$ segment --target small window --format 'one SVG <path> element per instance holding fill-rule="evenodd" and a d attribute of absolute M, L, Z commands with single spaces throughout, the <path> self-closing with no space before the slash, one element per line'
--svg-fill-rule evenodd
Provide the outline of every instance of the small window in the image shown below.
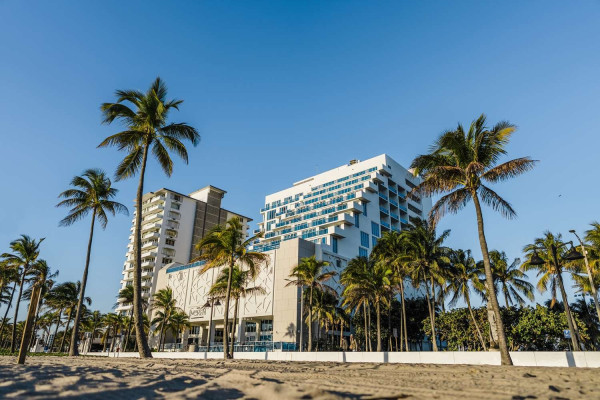
<path fill-rule="evenodd" d="M 375 223 L 376 222 L 371 222 L 372 230 L 372 234 L 375 236 L 379 237 L 380 235 L 380 229 L 379 224 Z"/>
<path fill-rule="evenodd" d="M 171 239 L 166 239 L 165 242 L 166 244 L 171 246 L 175 246 L 175 240 Z"/>
<path fill-rule="evenodd" d="M 332 237 L 332 248 L 334 253 L 338 253 L 338 239 L 334 237 L 333 239 Z"/>
<path fill-rule="evenodd" d="M 366 248 L 360 247 L 359 248 L 359 256 L 362 257 L 368 257 L 368 250 Z"/>
<path fill-rule="evenodd" d="M 362 206 L 363 206 L 363 210 L 364 216 L 367 216 L 367 203 L 363 203 Z"/>
<path fill-rule="evenodd" d="M 360 226 L 359 215 L 357 212 L 355 215 L 354 213 L 355 224 L 358 229 Z"/>
<path fill-rule="evenodd" d="M 361 246 L 366 247 L 368 248 L 370 244 L 369 242 L 370 242 L 368 233 L 364 232 L 361 231 Z"/>

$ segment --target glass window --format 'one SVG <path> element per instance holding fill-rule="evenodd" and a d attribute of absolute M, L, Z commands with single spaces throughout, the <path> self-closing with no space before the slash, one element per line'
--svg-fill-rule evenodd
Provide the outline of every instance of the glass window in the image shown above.
<path fill-rule="evenodd" d="M 372 234 L 379 237 L 380 235 L 380 229 L 379 224 L 378 224 L 375 222 L 371 222 L 372 228 Z"/>
<path fill-rule="evenodd" d="M 361 231 L 361 246 L 366 247 L 368 248 L 370 244 L 369 241 L 369 237 L 368 233 Z"/>
<path fill-rule="evenodd" d="M 354 213 L 355 224 L 358 229 L 360 227 L 359 220 L 359 215 L 357 212 L 355 215 Z"/>
<path fill-rule="evenodd" d="M 333 252 L 336 253 L 338 252 L 338 239 L 334 237 L 333 239 L 332 237 L 332 244 Z"/>
<path fill-rule="evenodd" d="M 366 217 L 367 215 L 367 203 L 364 203 L 362 204 L 363 208 L 363 212 Z"/>
<path fill-rule="evenodd" d="M 262 320 L 261 323 L 261 332 L 268 332 L 273 330 L 272 320 Z"/>
<path fill-rule="evenodd" d="M 359 256 L 362 257 L 368 257 L 368 250 L 366 248 L 360 247 L 359 248 Z"/>
<path fill-rule="evenodd" d="M 372 246 L 375 247 L 377 243 L 378 239 L 377 237 L 373 236 L 372 237 Z"/>

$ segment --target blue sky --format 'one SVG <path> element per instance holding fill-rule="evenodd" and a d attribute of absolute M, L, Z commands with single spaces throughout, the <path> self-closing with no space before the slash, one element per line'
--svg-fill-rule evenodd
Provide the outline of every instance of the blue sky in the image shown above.
<path fill-rule="evenodd" d="M 600 3 L 544 1 L 518 2 L 399 2 L 330 1 L 314 2 L 133 2 L 30 2 L 0 1 L 0 176 L 3 190 L 0 199 L 0 251 L 21 233 L 45 238 L 42 255 L 60 274 L 60 281 L 81 279 L 89 220 L 68 228 L 57 227 L 66 210 L 56 209 L 57 197 L 73 176 L 92 166 L 112 172 L 122 155 L 111 149 L 95 149 L 103 138 L 117 131 L 117 126 L 101 126 L 100 103 L 112 100 L 115 89 L 145 89 L 158 74 L 167 82 L 171 96 L 186 100 L 172 121 L 186 121 L 199 129 L 202 143 L 190 151 L 190 165 L 176 164 L 173 178 L 167 179 L 153 162 L 148 169 L 146 189 L 165 187 L 187 193 L 211 183 L 228 191 L 223 206 L 257 219 L 266 194 L 288 187 L 292 182 L 357 158 L 364 159 L 386 152 L 405 165 L 427 148 L 441 131 L 469 122 L 485 111 L 491 124 L 504 118 L 520 126 L 509 147 L 511 157 L 529 156 L 541 160 L 535 171 L 494 188 L 514 205 L 520 218 L 508 221 L 485 210 L 489 247 L 505 250 L 511 258 L 520 256 L 522 247 L 547 229 L 569 236 L 568 229 L 586 230 L 588 222 L 599 219 L 597 172 L 600 117 Z M 131 219 L 121 215 L 111 220 L 106 231 L 96 231 L 88 293 L 94 299 L 94 307 L 108 312 L 115 302 Z M 471 206 L 458 215 L 444 219 L 439 227 L 452 230 L 449 246 L 472 249 L 479 256 L 474 213 Z M 121 201 L 132 208 L 136 180 L 117 182 Z"/>

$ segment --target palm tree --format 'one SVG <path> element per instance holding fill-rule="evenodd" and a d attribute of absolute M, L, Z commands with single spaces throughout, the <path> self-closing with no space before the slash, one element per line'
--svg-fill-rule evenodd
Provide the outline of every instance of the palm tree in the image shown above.
<path fill-rule="evenodd" d="M 94 230 L 96 219 L 100 222 L 102 228 L 105 229 L 108 221 L 108 214 L 116 215 L 117 211 L 127 214 L 127 208 L 122 204 L 111 200 L 118 193 L 117 189 L 113 188 L 110 180 L 101 169 L 86 169 L 81 176 L 75 176 L 70 183 L 71 188 L 63 192 L 58 197 L 64 199 L 58 203 L 56 207 L 70 207 L 69 214 L 59 222 L 59 226 L 69 226 L 82 219 L 91 212 L 92 217 L 85 264 L 75 317 L 71 343 L 76 343 L 79 332 L 79 325 L 82 313 L 88 274 Z M 70 347 L 69 356 L 78 356 L 77 345 Z"/>
<path fill-rule="evenodd" d="M 114 346 L 116 342 L 116 338 L 118 331 L 123 325 L 123 317 L 115 313 L 109 313 L 104 316 L 103 323 L 106 328 L 103 338 L 104 347 L 103 345 L 103 353 L 106 349 L 109 337 L 111 339 L 111 343 L 109 351 L 111 352 L 114 350 Z"/>
<path fill-rule="evenodd" d="M 131 304 L 133 301 L 134 294 L 133 290 L 133 286 L 129 285 L 119 291 L 118 298 L 122 299 L 124 305 L 128 303 Z M 131 332 L 131 327 L 133 320 L 133 307 L 129 310 L 127 334 L 124 346 L 123 347 L 123 351 L 126 351 L 128 345 Z"/>
<path fill-rule="evenodd" d="M 557 259 L 561 259 L 566 250 L 563 245 L 561 234 L 553 234 L 549 231 L 545 231 L 543 237 L 534 239 L 534 243 L 526 245 L 523 250 L 526 254 L 527 260 L 521 267 L 524 271 L 533 270 L 537 270 L 537 276 L 540 277 L 537 286 L 538 290 L 542 293 L 549 289 L 552 297 L 550 308 L 556 303 L 557 296 L 557 288 L 560 290 L 567 320 L 572 337 L 573 351 L 579 351 L 580 338 L 577 326 L 573 321 L 568 301 L 568 297 L 565 290 L 562 276 L 563 268 L 571 269 L 577 266 L 569 264 L 563 265 L 554 261 L 554 251 L 556 251 Z M 541 249 L 543 249 L 543 254 L 539 254 L 544 263 L 540 265 L 531 265 L 531 259 Z"/>
<path fill-rule="evenodd" d="M 591 223 L 592 228 L 585 232 L 585 241 L 588 242 L 591 247 L 590 262 L 586 269 L 586 274 L 588 279 L 588 283 L 586 286 L 586 292 L 590 293 L 593 299 L 598 320 L 600 323 L 600 302 L 598 298 L 598 290 L 600 285 L 600 281 L 595 280 L 596 276 L 600 275 L 600 222 L 595 221 Z M 595 283 L 599 281 L 599 284 Z"/>
<path fill-rule="evenodd" d="M 344 304 L 351 304 L 356 305 L 362 303 L 366 300 L 371 302 L 375 306 L 376 316 L 377 352 L 382 352 L 381 329 L 381 304 L 389 305 L 388 299 L 391 289 L 391 281 L 393 273 L 392 268 L 384 261 L 380 260 L 376 261 L 359 259 L 357 260 L 358 268 L 350 274 L 343 275 L 342 280 L 344 285 L 343 296 L 345 297 Z"/>
<path fill-rule="evenodd" d="M 480 340 L 483 349 L 487 352 L 487 348 L 482 333 L 472 310 L 470 300 L 470 283 L 476 286 L 479 285 L 479 274 L 482 272 L 471 255 L 471 250 L 460 250 L 455 250 L 450 253 L 451 269 L 450 279 L 448 283 L 447 290 L 452 296 L 449 305 L 454 306 L 459 299 L 464 299 Z"/>
<path fill-rule="evenodd" d="M 20 271 L 20 279 L 19 290 L 15 307 L 13 322 L 11 345 L 11 353 L 15 352 L 17 337 L 17 321 L 18 313 L 24 287 L 25 280 L 30 271 L 31 266 L 35 263 L 39 255 L 39 248 L 44 239 L 37 240 L 33 239 L 26 235 L 21 235 L 21 237 L 11 242 L 10 246 L 12 253 L 3 253 L 0 257 L 3 258 L 7 265 L 14 267 Z"/>
<path fill-rule="evenodd" d="M 141 242 L 142 202 L 145 174 L 150 148 L 167 176 L 172 176 L 173 164 L 169 151 L 176 153 L 184 162 L 188 163 L 188 154 L 184 141 L 190 141 L 195 147 L 200 139 L 196 129 L 185 123 L 168 123 L 169 114 L 173 109 L 178 110 L 182 100 L 167 100 L 167 89 L 165 83 L 157 77 L 146 93 L 135 90 L 116 90 L 117 101 L 113 103 L 104 103 L 101 107 L 104 117 L 104 123 L 110 124 L 116 120 L 123 121 L 125 130 L 105 139 L 98 147 L 115 146 L 120 150 L 128 152 L 115 171 L 117 180 L 129 178 L 139 172 L 139 180 L 136 197 L 136 206 L 134 240 L 135 246 L 134 281 L 134 299 L 133 303 L 136 332 L 136 340 L 141 358 L 152 357 L 143 325 L 142 289 L 141 284 Z"/>
<path fill-rule="evenodd" d="M 390 231 L 384 233 L 375 246 L 372 251 L 371 256 L 372 257 L 388 264 L 392 269 L 394 273 L 392 277 L 392 284 L 400 294 L 402 317 L 401 315 L 400 338 L 400 349 L 402 349 L 402 336 L 404 336 L 404 348 L 409 352 L 408 340 L 408 336 L 406 328 L 406 322 L 405 291 L 404 282 L 408 275 L 408 271 L 407 264 L 409 260 L 407 256 L 407 246 L 403 236 L 398 232 L 394 231 Z"/>
<path fill-rule="evenodd" d="M 299 264 L 294 267 L 288 277 L 294 278 L 288 282 L 286 286 L 294 285 L 304 290 L 304 286 L 308 288 L 309 295 L 308 310 L 308 351 L 312 351 L 312 343 L 313 299 L 314 289 L 327 290 L 333 291 L 333 289 L 324 283 L 337 274 L 333 271 L 325 272 L 322 270 L 330 264 L 328 262 L 319 260 L 318 261 L 314 255 L 310 257 L 302 258 Z"/>
<path fill-rule="evenodd" d="M 164 342 L 166 330 L 172 321 L 172 316 L 179 310 L 176 306 L 176 299 L 174 298 L 172 288 L 168 287 L 155 292 L 153 299 L 152 308 L 159 309 L 155 313 L 151 325 L 157 325 L 159 332 L 159 339 L 158 350 L 164 349 Z"/>
<path fill-rule="evenodd" d="M 319 344 L 321 336 L 320 337 L 321 328 L 325 328 L 326 340 L 327 345 L 327 337 L 329 333 L 329 327 L 334 324 L 335 316 L 335 312 L 338 302 L 338 297 L 336 291 L 328 290 L 315 289 L 313 295 L 314 299 L 313 310 L 313 315 L 319 328 L 318 333 L 317 352 L 320 348 Z M 313 321 L 309 320 L 308 316 L 306 322 L 311 325 Z"/>
<path fill-rule="evenodd" d="M 247 287 L 248 283 L 255 278 L 250 270 L 243 270 L 236 264 L 232 270 L 231 289 L 230 293 L 232 298 L 235 299 L 234 313 L 231 336 L 231 347 L 233 352 L 235 337 L 236 323 L 238 315 L 238 307 L 240 297 L 246 297 L 255 294 L 265 294 L 265 289 L 259 286 Z M 229 269 L 223 269 L 212 286 L 208 294 L 212 298 L 225 298 L 227 291 L 227 287 L 229 280 Z"/>
<path fill-rule="evenodd" d="M 31 286 L 23 292 L 24 298 L 32 298 L 35 288 L 39 288 L 40 291 L 37 302 L 35 305 L 35 314 L 32 332 L 35 333 L 40 310 L 45 297 L 53 287 L 55 283 L 54 279 L 59 275 L 59 271 L 52 272 L 49 266 L 45 260 L 38 259 L 33 265 L 31 269 L 31 276 L 28 280 Z M 35 335 L 32 335 L 30 343 L 30 347 L 32 346 Z"/>
<path fill-rule="evenodd" d="M 229 269 L 229 275 L 224 307 L 224 358 L 230 358 L 234 355 L 228 353 L 229 333 L 229 305 L 231 294 L 231 282 L 233 275 L 232 271 L 235 265 L 238 265 L 249 271 L 252 277 L 256 276 L 261 266 L 265 264 L 269 259 L 267 254 L 248 250 L 248 247 L 257 239 L 263 235 L 262 232 L 245 240 L 245 235 L 242 223 L 238 216 L 227 221 L 225 227 L 217 226 L 212 229 L 196 244 L 196 248 L 200 251 L 199 260 L 205 261 L 201 274 L 212 268 L 219 268 L 224 266 Z"/>
<path fill-rule="evenodd" d="M 517 258 L 509 265 L 505 252 L 500 252 L 496 250 L 492 250 L 489 254 L 495 283 L 499 285 L 504 296 L 507 309 L 515 303 L 522 307 L 525 303 L 523 296 L 531 301 L 534 301 L 533 285 L 526 280 L 527 276 L 520 269 L 521 260 Z"/>
<path fill-rule="evenodd" d="M 103 324 L 104 316 L 100 311 L 96 310 L 91 312 L 88 317 L 82 325 L 85 332 L 89 332 L 91 336 L 91 343 L 93 343 L 95 337 L 97 332 L 102 325 Z"/>
<path fill-rule="evenodd" d="M 471 199 L 475 207 L 480 245 L 483 257 L 489 301 L 495 318 L 490 320 L 490 326 L 496 322 L 502 364 L 512 365 L 506 339 L 504 325 L 501 318 L 500 309 L 493 285 L 493 277 L 486 238 L 480 200 L 506 217 L 511 218 L 517 215 L 508 202 L 482 182 L 497 183 L 517 176 L 533 168 L 535 161 L 525 157 L 511 160 L 498 165 L 499 158 L 506 154 L 506 146 L 517 127 L 507 122 L 500 122 L 490 129 L 486 125 L 486 118 L 484 114 L 473 122 L 466 133 L 460 123 L 456 129 L 444 132 L 432 147 L 430 153 L 416 157 L 411 166 L 416 174 L 420 174 L 424 180 L 413 191 L 426 196 L 447 193 L 437 201 L 430 213 L 430 219 L 435 223 L 448 212 L 455 213 L 464 208 Z"/>
<path fill-rule="evenodd" d="M 179 335 L 183 330 L 188 328 L 191 326 L 190 324 L 188 315 L 182 310 L 176 310 L 171 317 L 169 327 L 175 335 L 175 342 L 179 341 Z"/>
<path fill-rule="evenodd" d="M 81 291 L 81 284 L 78 280 L 77 282 L 65 282 L 58 285 L 51 290 L 48 295 L 48 303 L 59 310 L 58 321 L 55 333 L 55 338 L 60 322 L 60 318 L 63 311 L 67 313 L 67 321 L 64 332 L 58 352 L 63 352 L 64 346 L 71 321 L 74 316 L 78 302 L 78 296 Z M 83 301 L 89 305 L 91 305 L 92 301 L 90 297 L 84 297 Z M 69 344 L 72 347 L 77 345 L 76 341 Z"/>
<path fill-rule="evenodd" d="M 7 290 L 10 290 L 10 294 L 7 298 L 3 297 L 3 300 L 7 305 L 2 321 L 0 324 L 0 342 L 2 341 L 4 333 L 4 328 L 8 320 L 8 314 L 12 305 L 15 291 L 20 279 L 19 273 L 19 269 L 5 261 L 1 261 L 0 264 L 0 282 L 3 294 L 5 294 Z M 11 283 L 13 284 L 11 289 L 7 288 Z"/>
<path fill-rule="evenodd" d="M 449 235 L 451 230 L 446 230 L 438 237 L 434 225 L 424 220 L 415 220 L 409 227 L 409 229 L 401 233 L 406 243 L 406 252 L 408 260 L 407 267 L 414 286 L 417 288 L 424 283 L 427 300 L 432 334 L 432 343 L 433 351 L 438 351 L 435 324 L 436 299 L 435 284 L 443 282 L 443 266 L 450 263 L 448 256 L 450 250 L 442 245 Z"/>

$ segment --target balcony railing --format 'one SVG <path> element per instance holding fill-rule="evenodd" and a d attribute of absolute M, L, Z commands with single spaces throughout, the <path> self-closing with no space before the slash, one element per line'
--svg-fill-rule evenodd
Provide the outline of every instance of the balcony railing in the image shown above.
<path fill-rule="evenodd" d="M 388 201 L 389 197 L 384 194 L 380 192 L 378 193 L 379 195 L 379 197 L 387 201 Z"/>
<path fill-rule="evenodd" d="M 381 213 L 386 214 L 384 215 L 388 215 L 390 214 L 388 210 L 385 208 L 380 206 L 379 208 Z"/>

